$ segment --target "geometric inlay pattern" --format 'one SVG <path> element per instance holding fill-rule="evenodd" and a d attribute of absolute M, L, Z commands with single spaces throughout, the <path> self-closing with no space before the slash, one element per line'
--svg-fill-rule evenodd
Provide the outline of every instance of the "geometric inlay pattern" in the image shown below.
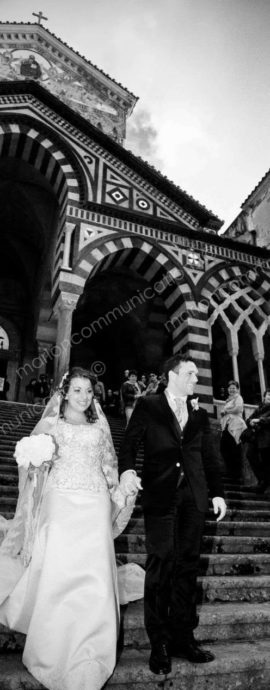
<path fill-rule="evenodd" d="M 179 206 L 175 204 L 175 213 L 170 212 L 166 207 L 166 197 L 162 202 L 162 195 L 153 189 L 153 196 L 143 190 L 143 179 L 141 187 L 130 179 L 117 172 L 104 162 L 103 167 L 102 192 L 101 203 L 108 204 L 115 204 L 134 212 L 138 212 L 162 219 L 176 222 L 180 220 L 190 227 L 194 227 L 194 219 L 187 213 L 181 210 Z"/>
<path fill-rule="evenodd" d="M 117 186 L 111 188 L 107 188 L 107 196 L 111 198 L 117 205 L 123 205 L 124 202 L 128 202 L 128 196 L 124 191 L 124 190 Z"/>

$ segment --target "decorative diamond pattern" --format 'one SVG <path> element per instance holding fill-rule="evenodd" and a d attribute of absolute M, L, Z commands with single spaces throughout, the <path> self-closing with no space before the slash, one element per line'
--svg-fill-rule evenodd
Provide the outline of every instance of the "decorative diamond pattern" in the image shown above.
<path fill-rule="evenodd" d="M 110 196 L 117 205 L 121 205 L 123 202 L 128 200 L 128 196 L 118 187 L 115 187 L 106 193 Z"/>

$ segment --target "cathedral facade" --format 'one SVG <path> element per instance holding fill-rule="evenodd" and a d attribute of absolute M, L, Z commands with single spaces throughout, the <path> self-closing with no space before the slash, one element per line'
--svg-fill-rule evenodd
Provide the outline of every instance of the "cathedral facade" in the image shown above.
<path fill-rule="evenodd" d="M 0 296 L 0 379 L 10 381 L 9 399 L 24 400 L 27 382 L 45 372 L 57 382 L 71 363 L 90 367 L 111 387 L 119 386 L 123 369 L 135 368 L 144 373 L 159 371 L 164 358 L 180 350 L 195 358 L 200 372 L 198 391 L 201 403 L 213 412 L 213 398 L 220 399 L 220 390 L 232 378 L 239 380 L 245 401 L 255 403 L 270 381 L 269 335 L 270 331 L 270 253 L 263 241 L 260 246 L 239 233 L 217 234 L 223 224 L 216 216 L 152 167 L 125 149 L 126 122 L 136 104 L 137 98 L 39 24 L 0 24 L 0 179 L 1 251 Z"/>

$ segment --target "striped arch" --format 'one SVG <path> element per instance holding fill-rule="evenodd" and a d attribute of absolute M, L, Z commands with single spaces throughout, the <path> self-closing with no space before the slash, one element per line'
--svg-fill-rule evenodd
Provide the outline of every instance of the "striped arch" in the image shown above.
<path fill-rule="evenodd" d="M 41 132 L 36 121 L 35 126 L 19 123 L 10 123 L 0 122 L 0 157 L 9 157 L 21 159 L 30 164 L 43 175 L 51 185 L 59 203 L 60 209 L 65 209 L 66 203 L 71 203 L 80 199 L 79 187 L 77 176 L 72 166 L 63 151 L 50 137 L 47 133 Z"/>
<path fill-rule="evenodd" d="M 82 287 L 98 273 L 118 267 L 125 267 L 136 272 L 148 282 L 157 286 L 157 294 L 161 294 L 169 314 L 176 313 L 184 307 L 190 292 L 188 285 L 182 282 L 182 269 L 171 261 L 169 257 L 156 246 L 137 238 L 133 238 L 129 236 L 108 240 L 101 245 L 94 248 L 85 250 L 78 263 L 76 273 Z"/>
<path fill-rule="evenodd" d="M 62 250 L 62 238 L 66 215 L 67 204 L 76 204 L 80 201 L 81 191 L 79 184 L 80 179 L 71 154 L 67 156 L 65 144 L 55 140 L 54 134 L 41 123 L 21 117 L 19 122 L 10 122 L 0 121 L 0 157 L 16 158 L 22 160 L 31 165 L 44 176 L 50 184 L 59 204 L 59 219 L 56 249 L 56 265 Z"/>
<path fill-rule="evenodd" d="M 77 265 L 76 274 L 76 281 L 82 291 L 86 282 L 92 279 L 97 273 L 118 267 L 125 267 L 136 272 L 154 287 L 155 291 L 161 296 L 167 309 L 168 319 L 165 325 L 168 332 L 172 334 L 173 344 L 173 352 L 183 351 L 195 358 L 200 370 L 200 384 L 197 389 L 201 400 L 212 411 L 212 391 L 211 380 L 208 375 L 208 368 L 205 376 L 206 364 L 206 353 L 209 353 L 208 329 L 196 305 L 182 266 L 171 258 L 164 249 L 160 250 L 158 246 L 138 238 L 122 237 L 109 239 L 103 244 L 91 249 L 85 249 Z"/>

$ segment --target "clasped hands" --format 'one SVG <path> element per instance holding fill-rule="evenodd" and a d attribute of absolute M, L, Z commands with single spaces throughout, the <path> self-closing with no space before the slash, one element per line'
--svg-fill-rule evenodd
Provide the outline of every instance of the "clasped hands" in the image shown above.
<path fill-rule="evenodd" d="M 126 470 L 121 474 L 120 481 L 120 488 L 122 492 L 126 497 L 131 496 L 135 494 L 142 489 L 141 480 L 137 475 L 136 470 Z"/>

